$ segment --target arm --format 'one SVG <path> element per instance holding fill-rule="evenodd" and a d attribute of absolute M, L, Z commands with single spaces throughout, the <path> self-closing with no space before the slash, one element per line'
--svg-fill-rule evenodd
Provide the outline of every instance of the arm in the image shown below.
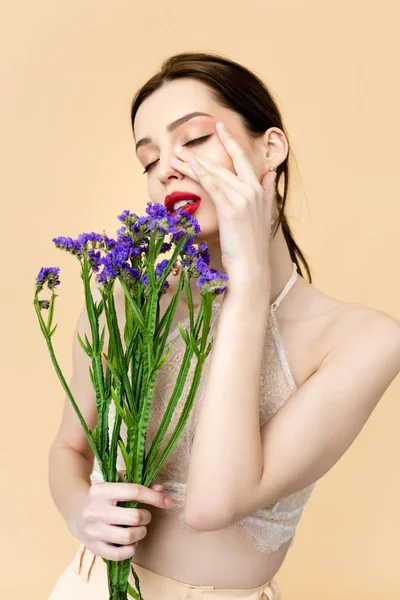
<path fill-rule="evenodd" d="M 263 468 L 263 462 L 259 418 L 259 401 L 262 358 L 268 318 L 270 290 L 267 285 L 259 287 L 258 294 L 254 294 L 253 287 L 243 285 L 242 289 L 251 291 L 229 294 L 229 289 L 225 292 L 205 391 L 193 441 L 188 477 L 184 519 L 190 528 L 209 527 L 218 529 L 220 524 L 229 519 L 232 513 L 232 499 L 247 496 L 249 489 L 253 490 L 258 486 Z"/>
<path fill-rule="evenodd" d="M 387 388 L 400 371 L 400 323 L 390 316 L 375 310 L 361 311 L 356 319 L 353 314 L 346 330 L 351 333 L 329 352 L 319 368 L 269 421 L 263 425 L 256 436 L 253 409 L 258 403 L 252 395 L 245 393 L 238 383 L 240 376 L 245 379 L 244 367 L 231 364 L 232 374 L 223 373 L 228 382 L 229 398 L 216 395 L 202 406 L 199 437 L 194 457 L 196 461 L 191 472 L 189 504 L 190 528 L 204 530 L 213 530 L 225 527 L 244 518 L 260 508 L 298 491 L 319 479 L 335 464 L 354 441 Z M 224 337 L 230 344 L 243 344 L 243 339 L 232 337 L 221 328 L 220 348 Z M 232 388 L 229 379 L 233 374 L 237 388 Z M 213 420 L 220 415 L 217 429 Z M 225 431 L 236 424 L 236 431 Z M 231 486 L 236 476 L 237 487 Z M 225 412 L 221 416 L 221 403 Z M 240 444 L 240 450 L 236 445 L 236 439 Z M 223 350 L 220 359 L 223 363 Z"/>

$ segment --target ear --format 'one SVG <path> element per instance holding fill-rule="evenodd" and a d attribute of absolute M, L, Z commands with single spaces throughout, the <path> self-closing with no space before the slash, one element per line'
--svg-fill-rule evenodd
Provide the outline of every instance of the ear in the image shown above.
<path fill-rule="evenodd" d="M 265 131 L 263 136 L 264 156 L 266 169 L 269 169 L 269 166 L 273 165 L 275 169 L 285 160 L 288 154 L 288 143 L 285 135 L 283 131 L 276 127 L 272 127 Z"/>

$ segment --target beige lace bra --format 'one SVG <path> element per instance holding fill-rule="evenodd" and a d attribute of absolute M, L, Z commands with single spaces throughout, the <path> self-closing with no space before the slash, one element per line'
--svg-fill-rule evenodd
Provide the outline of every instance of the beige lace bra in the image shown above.
<path fill-rule="evenodd" d="M 289 364 L 275 312 L 283 299 L 295 282 L 297 275 L 297 266 L 293 262 L 293 273 L 276 300 L 270 306 L 267 333 L 264 346 L 262 376 L 261 375 L 260 426 L 273 416 L 284 404 L 297 389 Z M 240 528 L 245 535 L 254 541 L 260 552 L 274 552 L 285 542 L 291 539 L 293 544 L 297 524 L 314 487 L 315 482 L 307 487 L 259 510 L 230 526 Z M 197 420 L 204 391 L 204 379 L 207 375 L 213 350 L 204 364 L 197 395 L 185 427 L 175 447 L 166 460 L 153 483 L 163 483 L 165 490 L 175 501 L 172 509 L 165 509 L 167 513 L 176 514 L 184 527 L 183 512 L 190 455 Z M 177 327 L 169 335 L 168 339 L 172 342 L 171 353 L 169 358 L 158 375 L 146 442 L 146 454 L 150 449 L 151 443 L 156 433 L 166 408 L 175 383 L 185 348 L 186 347 Z M 176 425 L 190 387 L 196 360 L 193 359 L 181 397 L 175 410 L 166 436 L 168 440 Z M 91 480 L 92 484 L 104 481 L 95 458 Z M 211 323 L 212 331 L 218 320 L 221 304 L 214 300 Z M 110 406 L 109 425 L 112 432 L 115 410 L 113 402 Z M 119 448 L 117 468 L 122 471 L 125 467 Z M 126 440 L 126 428 L 122 422 L 121 437 Z M 189 322 L 188 318 L 181 322 L 184 328 Z"/>

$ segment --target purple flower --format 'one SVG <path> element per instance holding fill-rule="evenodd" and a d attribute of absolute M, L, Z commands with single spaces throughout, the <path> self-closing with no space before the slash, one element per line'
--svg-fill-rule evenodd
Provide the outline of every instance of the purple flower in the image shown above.
<path fill-rule="evenodd" d="M 212 292 L 218 295 L 222 293 L 226 290 L 227 285 L 223 285 L 229 280 L 228 275 L 221 273 L 215 269 L 210 269 L 200 276 L 197 280 L 196 285 L 202 294 Z"/>
<path fill-rule="evenodd" d="M 83 251 L 83 247 L 81 243 L 77 240 L 75 240 L 70 237 L 59 236 L 52 240 L 57 247 L 71 253 L 72 254 L 81 257 Z"/>
<path fill-rule="evenodd" d="M 48 310 L 50 305 L 50 304 L 49 300 L 40 300 L 39 302 L 39 306 L 40 310 Z"/>
<path fill-rule="evenodd" d="M 88 251 L 88 255 L 89 261 L 94 272 L 98 272 L 99 270 L 100 264 L 101 254 L 98 250 L 96 253 L 96 251 L 92 249 Z"/>
<path fill-rule="evenodd" d="M 195 267 L 198 272 L 202 274 L 207 273 L 208 269 L 208 264 L 203 260 L 205 259 L 198 257 L 195 261 Z"/>
<path fill-rule="evenodd" d="M 169 261 L 170 260 L 166 259 L 157 264 L 156 267 L 155 272 L 157 277 L 161 277 L 164 271 L 168 265 Z"/>
<path fill-rule="evenodd" d="M 102 272 L 98 275 L 97 280 L 100 283 L 105 284 L 110 283 L 119 275 L 130 276 L 134 278 L 138 278 L 140 274 L 139 269 L 132 269 L 132 268 L 128 261 L 137 254 L 138 249 L 134 245 L 132 241 L 129 237 L 122 237 L 105 256 L 99 258 L 97 265 L 98 267 L 103 266 Z"/>
<path fill-rule="evenodd" d="M 210 263 L 210 257 L 207 245 L 205 242 L 201 242 L 199 246 L 199 253 L 201 257 L 208 266 Z"/>
<path fill-rule="evenodd" d="M 184 232 L 188 234 L 189 238 L 193 238 L 193 239 L 197 236 L 200 231 L 200 227 L 195 217 L 191 215 L 189 215 L 181 208 L 176 211 L 178 216 L 175 218 L 178 220 L 176 228 L 177 231 L 183 228 Z"/>
<path fill-rule="evenodd" d="M 79 235 L 78 236 L 77 240 L 80 244 L 86 248 L 88 242 L 92 242 L 92 247 L 95 248 L 101 243 L 103 242 L 103 236 L 100 234 L 93 232 L 89 233 L 83 233 Z"/>
<path fill-rule="evenodd" d="M 198 255 L 198 251 L 194 245 L 191 243 L 193 242 L 192 238 L 189 238 L 184 245 L 181 251 L 181 253 L 186 255 L 189 256 L 194 257 Z"/>
<path fill-rule="evenodd" d="M 105 235 L 103 237 L 106 250 L 108 250 L 112 248 L 116 245 L 117 241 L 116 240 Z"/>
<path fill-rule="evenodd" d="M 140 270 L 135 268 L 132 268 L 128 265 L 125 266 L 125 271 L 134 279 L 138 279 L 140 275 Z"/>
<path fill-rule="evenodd" d="M 157 220 L 166 218 L 170 216 L 170 215 L 167 210 L 166 207 L 159 203 L 146 202 L 148 203 L 147 204 L 146 212 L 150 217 L 151 218 Z"/>
<path fill-rule="evenodd" d="M 137 222 L 135 222 L 131 228 L 132 233 L 135 234 L 146 230 L 147 225 L 150 220 L 150 216 L 143 216 L 138 218 Z"/>
<path fill-rule="evenodd" d="M 125 210 L 116 218 L 127 225 L 132 221 L 132 222 L 139 218 L 138 217 L 135 213 L 131 213 L 129 210 Z"/>
<path fill-rule="evenodd" d="M 118 236 L 118 238 L 125 236 L 129 233 L 127 228 L 128 227 L 124 226 L 120 228 L 116 232 Z"/>
<path fill-rule="evenodd" d="M 160 253 L 165 253 L 172 249 L 172 243 L 170 242 L 166 243 L 165 241 L 161 246 Z"/>
<path fill-rule="evenodd" d="M 42 267 L 36 279 L 36 289 L 37 293 L 41 291 L 47 283 L 48 288 L 52 291 L 54 290 L 56 286 L 60 284 L 59 275 L 60 267 Z"/>
<path fill-rule="evenodd" d="M 150 230 L 156 229 L 164 234 L 169 234 L 175 232 L 176 228 L 177 218 L 172 216 L 162 204 L 148 202 L 147 205 L 146 211 L 150 218 L 148 225 Z"/>

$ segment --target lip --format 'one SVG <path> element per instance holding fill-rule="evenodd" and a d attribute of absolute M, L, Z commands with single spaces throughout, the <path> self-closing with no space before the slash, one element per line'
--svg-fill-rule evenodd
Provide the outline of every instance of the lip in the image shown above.
<path fill-rule="evenodd" d="M 175 191 L 165 197 L 164 204 L 169 213 L 175 212 L 173 210 L 173 206 L 176 202 L 187 199 L 198 201 L 201 201 L 201 198 L 197 195 L 189 192 L 181 191 Z"/>

